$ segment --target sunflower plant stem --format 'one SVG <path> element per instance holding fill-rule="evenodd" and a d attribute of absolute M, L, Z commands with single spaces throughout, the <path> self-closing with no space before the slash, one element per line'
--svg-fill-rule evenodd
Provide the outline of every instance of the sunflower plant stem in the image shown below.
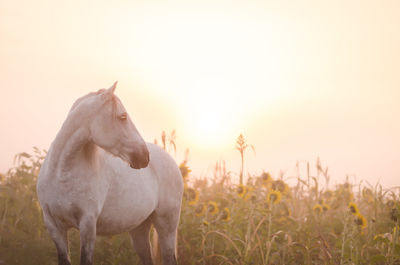
<path fill-rule="evenodd" d="M 342 239 L 341 254 L 340 265 L 342 265 L 344 261 L 344 256 L 345 246 L 347 230 L 347 225 L 349 217 L 346 213 L 346 216 L 344 224 L 343 234 Z"/>
<path fill-rule="evenodd" d="M 244 162 L 244 152 L 242 151 L 240 151 L 241 157 L 241 163 L 240 178 L 240 183 L 242 186 L 243 182 L 243 178 Z"/>
<path fill-rule="evenodd" d="M 244 259 L 247 263 L 248 253 L 251 247 L 251 222 L 248 222 L 246 234 L 245 239 L 246 244 L 245 248 Z M 250 216 L 249 218 L 251 218 L 253 217 L 254 209 L 255 208 L 251 207 Z"/>
<path fill-rule="evenodd" d="M 395 258 L 394 259 L 395 253 L 395 249 L 397 242 L 397 241 L 399 234 L 398 232 L 399 228 L 399 218 L 397 218 L 397 219 L 393 235 L 392 246 L 390 260 L 390 265 L 394 264 Z"/>
<path fill-rule="evenodd" d="M 267 239 L 268 245 L 266 257 L 265 262 L 266 260 L 266 264 L 269 264 L 269 257 L 272 246 L 271 238 L 272 220 L 273 202 L 271 201 L 269 206 L 268 221 L 268 230 Z"/>

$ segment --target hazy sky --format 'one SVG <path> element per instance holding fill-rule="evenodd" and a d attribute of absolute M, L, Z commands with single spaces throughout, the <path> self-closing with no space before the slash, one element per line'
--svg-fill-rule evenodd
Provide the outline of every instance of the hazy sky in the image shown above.
<path fill-rule="evenodd" d="M 14 154 L 23 151 L 32 151 L 32 145 L 47 149 L 54 138 L 75 99 L 91 91 L 110 86 L 116 80 L 120 81 L 116 93 L 121 99 L 145 139 L 151 142 L 163 131 L 177 130 L 177 161 L 181 162 L 185 148 L 190 148 L 190 165 L 197 176 L 212 175 L 212 166 L 217 160 L 225 159 L 229 170 L 239 172 L 239 153 L 234 149 L 236 137 L 242 132 L 257 152 L 248 151 L 244 170 L 256 175 L 267 169 L 277 176 L 282 169 L 287 177 L 294 176 L 296 160 L 314 162 L 318 156 L 330 168 L 332 183 L 344 181 L 346 174 L 375 184 L 378 180 L 386 186 L 398 186 L 400 181 L 400 15 L 400 1 L 392 1 L 250 1 L 189 1 L 185 0 L 167 1 L 34 1 L 8 0 L 0 2 L 0 57 L 1 95 L 0 114 L 1 128 L 0 149 L 0 171 L 5 171 L 11 166 Z"/>

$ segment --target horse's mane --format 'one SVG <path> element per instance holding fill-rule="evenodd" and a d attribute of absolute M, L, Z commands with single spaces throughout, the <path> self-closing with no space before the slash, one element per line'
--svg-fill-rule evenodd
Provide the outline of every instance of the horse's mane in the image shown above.
<path fill-rule="evenodd" d="M 103 88 L 95 92 L 91 92 L 86 95 L 79 98 L 75 101 L 70 110 L 69 113 L 73 111 L 80 103 L 90 97 L 103 93 L 103 92 L 107 90 Z M 112 105 L 112 110 L 113 116 L 116 116 L 117 104 L 118 99 L 117 99 L 115 95 L 113 95 L 111 99 Z"/>

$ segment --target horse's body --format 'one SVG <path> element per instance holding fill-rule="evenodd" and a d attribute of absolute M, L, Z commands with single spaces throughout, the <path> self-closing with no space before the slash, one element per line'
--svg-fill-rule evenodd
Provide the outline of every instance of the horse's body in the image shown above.
<path fill-rule="evenodd" d="M 37 189 L 39 200 L 43 210 L 45 224 L 57 247 L 59 264 L 70 264 L 68 253 L 67 230 L 72 227 L 80 229 L 81 245 L 81 264 L 92 264 L 95 235 L 110 235 L 129 231 L 132 237 L 134 247 L 144 264 L 152 264 L 149 240 L 149 231 L 152 223 L 158 233 L 163 265 L 176 264 L 175 249 L 177 224 L 178 226 L 183 186 L 180 172 L 175 162 L 164 150 L 153 144 L 145 144 L 117 98 L 113 94 L 115 84 L 112 88 L 87 95 L 75 103 L 50 149 L 39 174 Z"/>

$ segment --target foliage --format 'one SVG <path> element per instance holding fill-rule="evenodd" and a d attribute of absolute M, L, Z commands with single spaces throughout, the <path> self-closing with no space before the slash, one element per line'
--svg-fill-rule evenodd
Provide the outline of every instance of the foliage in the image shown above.
<path fill-rule="evenodd" d="M 298 182 L 291 187 L 282 176 L 277 178 L 265 171 L 259 176 L 250 176 L 246 184 L 236 185 L 231 182 L 230 172 L 226 172 L 225 167 L 218 163 L 212 179 L 197 179 L 192 176 L 187 160 L 180 165 L 185 177 L 185 192 L 178 234 L 178 259 L 181 264 L 400 264 L 399 228 L 400 212 L 399 195 L 396 189 L 384 190 L 379 184 L 374 187 L 367 184 L 346 182 L 330 188 L 328 173 L 317 160 L 316 168 L 317 176 L 294 176 Z M 35 148 L 33 155 L 23 153 L 16 155 L 16 166 L 0 177 L 0 264 L 57 264 L 56 250 L 44 226 L 36 194 L 36 180 L 45 152 Z M 109 237 L 97 237 L 94 260 L 96 264 L 140 264 L 139 260 L 132 248 L 128 234 Z M 71 256 L 73 264 L 79 264 L 79 232 L 73 229 L 69 234 Z"/>

